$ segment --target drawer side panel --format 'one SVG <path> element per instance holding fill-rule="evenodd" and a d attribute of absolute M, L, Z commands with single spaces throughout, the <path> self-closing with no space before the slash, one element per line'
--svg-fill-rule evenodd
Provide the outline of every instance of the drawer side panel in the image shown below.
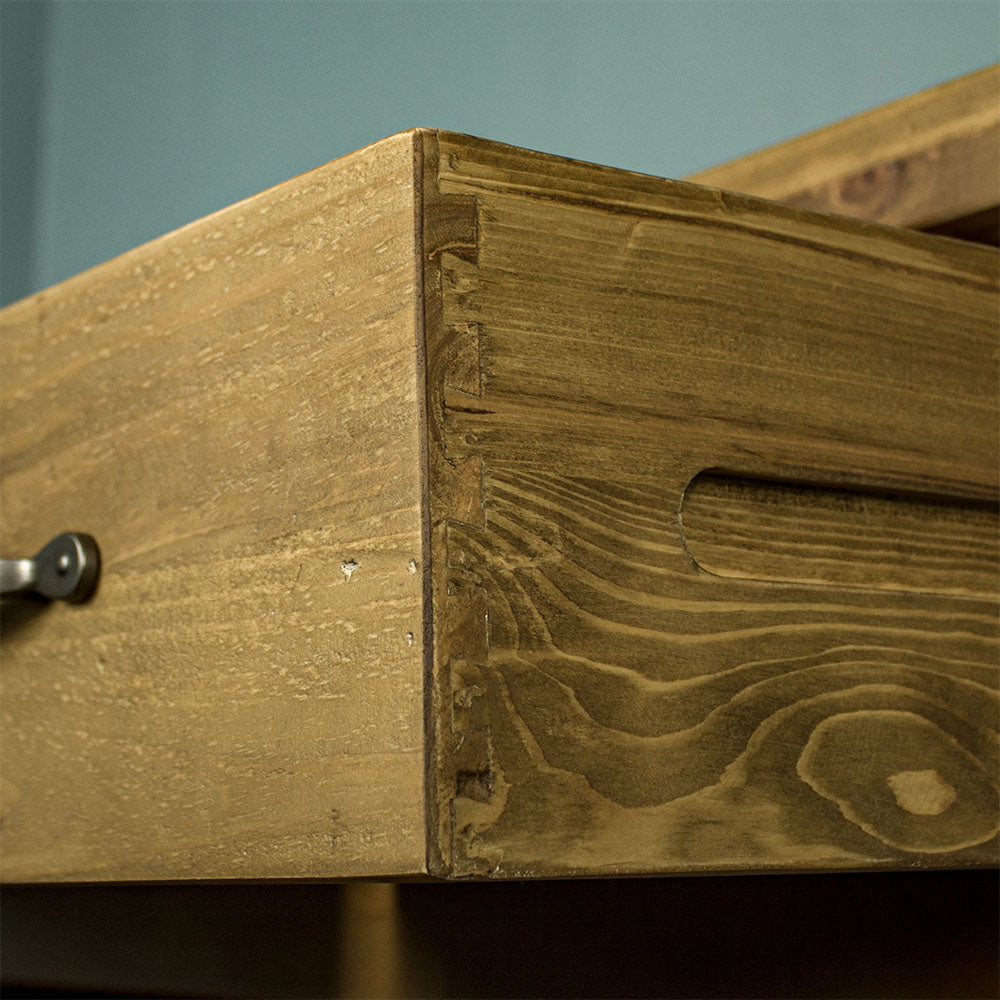
<path fill-rule="evenodd" d="M 977 594 L 948 574 L 964 564 L 964 535 L 925 572 L 909 566 L 885 588 L 821 568 L 856 531 L 861 546 L 888 503 L 888 523 L 966 511 L 994 538 L 997 495 L 997 252 L 441 133 L 436 139 L 437 184 L 444 198 L 474 198 L 478 225 L 477 254 L 442 253 L 440 342 L 464 335 L 477 377 L 443 381 L 439 391 L 443 448 L 452 466 L 480 469 L 475 516 L 452 517 L 434 552 L 448 572 L 434 599 L 451 610 L 445 646 L 436 649 L 440 712 L 437 734 L 440 868 L 454 875 L 510 877 L 628 873 L 955 866 L 995 862 L 997 855 L 997 663 L 996 559 L 987 545 Z M 723 576 L 699 566 L 685 544 L 681 518 L 684 492 L 705 471 L 761 484 L 761 497 L 795 498 L 784 527 L 758 509 L 780 564 L 767 580 L 756 565 Z M 745 517 L 728 505 L 720 545 L 738 545 Z M 893 539 L 878 565 L 906 559 Z M 832 513 L 844 521 L 830 539 Z M 835 498 L 818 510 L 815 495 Z"/>

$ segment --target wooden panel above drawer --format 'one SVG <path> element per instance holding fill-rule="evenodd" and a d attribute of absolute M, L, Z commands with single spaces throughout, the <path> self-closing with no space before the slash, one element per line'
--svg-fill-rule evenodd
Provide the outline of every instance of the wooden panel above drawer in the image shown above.
<path fill-rule="evenodd" d="M 1000 64 L 996 64 L 814 131 L 692 175 L 688 179 L 696 183 L 735 190 L 816 211 L 836 212 L 856 218 L 913 228 L 996 245 L 1000 236 Z"/>

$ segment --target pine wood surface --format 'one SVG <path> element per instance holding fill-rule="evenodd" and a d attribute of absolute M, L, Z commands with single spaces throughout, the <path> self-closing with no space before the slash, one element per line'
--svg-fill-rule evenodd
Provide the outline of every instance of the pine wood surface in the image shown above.
<path fill-rule="evenodd" d="M 703 569 L 718 575 L 766 580 L 857 586 L 872 589 L 924 591 L 990 599 L 996 595 L 999 541 L 996 505 L 985 503 L 958 503 L 903 495 L 839 490 L 707 474 L 698 476 L 685 491 L 680 512 L 682 538 L 693 560 Z"/>
<path fill-rule="evenodd" d="M 997 244 L 1000 195 L 1000 63 L 724 164 L 703 170 L 687 178 L 692 182 L 751 194 L 818 211 L 837 213 L 898 226 L 939 230 L 947 234 Z"/>
<path fill-rule="evenodd" d="M 499 877 L 978 865 L 997 860 L 997 251 L 429 130 L 413 130 L 337 161 L 3 311 L 0 371 L 3 555 L 28 554 L 61 529 L 89 530 L 101 543 L 106 563 L 99 594 L 82 608 L 6 602 L 3 629 L 1 870 L 7 880 L 404 876 Z"/>
<path fill-rule="evenodd" d="M 103 569 L 98 594 L 83 607 L 10 602 L 4 608 L 2 671 L 3 878 L 55 880 L 399 875 L 424 868 L 420 498 L 414 315 L 412 139 L 402 135 L 314 171 L 2 311 L 0 389 L 3 555 L 29 555 L 62 529 L 88 530 L 102 547 Z"/>
<path fill-rule="evenodd" d="M 437 779 L 434 867 L 448 874 L 505 877 L 745 869 L 952 865 L 991 862 L 998 854 L 996 549 L 980 543 L 989 596 L 963 594 L 961 566 L 909 589 L 877 589 L 816 578 L 812 553 L 781 582 L 719 576 L 698 568 L 683 540 L 680 513 L 687 484 L 708 468 L 751 479 L 942 498 L 951 512 L 978 505 L 987 537 L 995 527 L 997 487 L 997 252 L 560 159 L 449 134 L 425 136 L 425 210 L 435 197 L 478 220 L 475 247 L 466 222 L 449 238 L 425 232 L 435 624 Z"/>

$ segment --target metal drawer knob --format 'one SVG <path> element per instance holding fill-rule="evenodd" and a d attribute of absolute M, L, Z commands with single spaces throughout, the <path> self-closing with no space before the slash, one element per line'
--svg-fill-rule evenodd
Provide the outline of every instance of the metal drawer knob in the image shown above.
<path fill-rule="evenodd" d="M 95 541 L 89 534 L 70 532 L 56 536 L 31 559 L 0 559 L 0 596 L 33 593 L 49 599 L 78 603 L 88 599 L 96 584 L 100 566 L 99 550 Z"/>

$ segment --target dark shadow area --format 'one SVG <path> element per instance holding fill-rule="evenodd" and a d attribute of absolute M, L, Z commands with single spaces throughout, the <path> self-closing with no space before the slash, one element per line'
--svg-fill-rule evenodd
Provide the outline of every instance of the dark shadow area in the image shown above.
<path fill-rule="evenodd" d="M 995 206 L 975 213 L 926 228 L 927 232 L 996 246 L 1000 246 L 1000 206 Z"/>
<path fill-rule="evenodd" d="M 3 982 L 0 989 L 2 997 L 37 996 L 302 997 L 331 995 L 340 935 L 340 886 L 286 885 L 143 885 L 5 886 L 0 893 L 0 949 Z"/>
<path fill-rule="evenodd" d="M 38 617 L 46 612 L 52 602 L 38 595 L 29 593 L 0 599 L 0 637 L 10 639 L 19 631 L 31 624 Z"/>
<path fill-rule="evenodd" d="M 758 876 L 538 884 L 410 886 L 401 895 L 407 956 L 449 954 L 454 960 L 437 962 L 418 983 L 427 996 L 523 997 L 996 997 L 998 986 L 998 881 L 994 872 L 959 872 Z"/>
<path fill-rule="evenodd" d="M 896 873 L 499 883 L 409 884 L 398 887 L 400 994 L 412 997 L 996 997 L 998 990 L 998 878 L 994 871 L 942 873 Z M 343 887 L 306 885 L 192 886 L 16 886 L 3 889 L 0 927 L 6 997 L 76 996 L 315 997 L 339 995 L 338 953 L 345 934 Z M 363 920 L 350 934 L 359 953 L 368 951 Z"/>

